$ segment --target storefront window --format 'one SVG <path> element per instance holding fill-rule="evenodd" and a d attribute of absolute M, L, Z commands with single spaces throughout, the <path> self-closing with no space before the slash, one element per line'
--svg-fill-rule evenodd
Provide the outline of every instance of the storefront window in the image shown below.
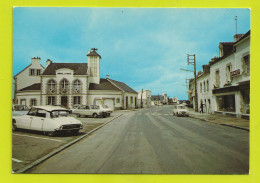
<path fill-rule="evenodd" d="M 223 96 L 218 96 L 217 98 L 218 106 L 218 110 L 220 111 L 235 112 L 235 95 L 227 95 Z"/>
<path fill-rule="evenodd" d="M 243 101 L 243 107 L 242 105 L 243 109 L 243 113 L 246 114 L 250 114 L 250 91 L 249 90 L 246 90 L 241 92 L 242 93 Z"/>

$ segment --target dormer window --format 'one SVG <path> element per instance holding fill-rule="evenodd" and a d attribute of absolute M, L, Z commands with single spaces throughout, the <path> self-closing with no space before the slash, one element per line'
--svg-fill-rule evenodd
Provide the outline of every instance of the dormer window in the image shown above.
<path fill-rule="evenodd" d="M 30 69 L 30 75 L 33 76 L 35 75 L 35 70 L 34 69 Z"/>
<path fill-rule="evenodd" d="M 223 50 L 221 47 L 219 50 L 219 56 L 222 57 L 224 55 Z"/>
<path fill-rule="evenodd" d="M 41 70 L 39 69 L 37 69 L 37 75 L 41 75 Z"/>

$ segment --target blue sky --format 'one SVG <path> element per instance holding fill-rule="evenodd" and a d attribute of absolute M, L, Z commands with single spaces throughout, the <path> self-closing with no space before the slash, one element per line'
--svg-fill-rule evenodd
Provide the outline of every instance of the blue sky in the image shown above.
<path fill-rule="evenodd" d="M 45 66 L 46 59 L 50 59 L 54 62 L 61 63 L 65 62 L 74 63 L 82 63 L 87 62 L 86 53 L 92 48 L 98 48 L 98 53 L 102 56 L 101 63 L 101 78 L 105 78 L 108 73 L 112 79 L 124 82 L 137 91 L 143 89 L 147 89 L 151 90 L 153 95 L 164 92 L 171 98 L 176 96 L 180 99 L 188 99 L 187 92 L 186 79 L 193 77 L 193 73 L 181 71 L 180 68 L 192 70 L 192 66 L 187 66 L 187 54 L 196 54 L 197 70 L 201 70 L 203 65 L 207 64 L 211 58 L 218 56 L 218 46 L 219 42 L 228 42 L 233 41 L 233 37 L 235 33 L 235 16 L 238 17 L 237 27 L 239 33 L 246 33 L 250 28 L 250 9 L 201 9 L 189 8 L 185 9 L 181 8 L 77 8 L 15 7 L 13 13 L 13 75 L 19 72 L 31 63 L 31 58 L 39 56 L 42 60 L 42 65 Z"/>

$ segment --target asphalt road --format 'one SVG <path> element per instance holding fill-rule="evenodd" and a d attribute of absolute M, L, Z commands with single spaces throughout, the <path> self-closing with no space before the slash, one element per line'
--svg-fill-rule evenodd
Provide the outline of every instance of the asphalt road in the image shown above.
<path fill-rule="evenodd" d="M 192 118 L 171 116 L 171 110 L 172 106 L 161 106 L 143 110 L 130 112 L 111 122 L 90 136 L 49 159 L 26 173 L 69 173 L 132 174 L 249 174 L 249 132 L 242 130 L 224 126 L 204 122 Z"/>

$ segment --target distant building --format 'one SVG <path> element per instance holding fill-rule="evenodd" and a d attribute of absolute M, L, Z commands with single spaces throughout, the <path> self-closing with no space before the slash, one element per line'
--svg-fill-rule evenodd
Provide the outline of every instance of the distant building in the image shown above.
<path fill-rule="evenodd" d="M 151 98 L 151 105 L 154 106 L 158 105 L 163 104 L 164 97 L 161 95 L 152 95 Z"/>
<path fill-rule="evenodd" d="M 168 104 L 169 100 L 168 102 L 169 99 L 167 95 L 168 94 L 162 93 L 163 99 L 163 104 Z"/>
<path fill-rule="evenodd" d="M 173 97 L 172 99 L 172 103 L 176 104 L 180 103 L 179 102 L 177 97 Z"/>
<path fill-rule="evenodd" d="M 76 105 L 104 104 L 113 109 L 126 109 L 137 108 L 137 92 L 126 84 L 122 82 L 110 79 L 108 74 L 106 78 L 100 78 L 100 62 L 101 56 L 95 51 L 98 49 L 92 49 L 87 55 L 88 63 L 53 63 L 49 58 L 46 62 L 46 69 L 41 64 L 41 59 L 37 57 L 32 58 L 32 63 L 20 72 L 14 76 L 15 84 L 15 89 L 14 100 L 16 104 L 23 104 L 28 106 L 43 105 L 62 105 L 66 107 L 71 108 Z"/>
<path fill-rule="evenodd" d="M 138 104 L 139 108 L 147 108 L 151 107 L 151 91 L 149 90 L 142 90 L 138 92 Z"/>

